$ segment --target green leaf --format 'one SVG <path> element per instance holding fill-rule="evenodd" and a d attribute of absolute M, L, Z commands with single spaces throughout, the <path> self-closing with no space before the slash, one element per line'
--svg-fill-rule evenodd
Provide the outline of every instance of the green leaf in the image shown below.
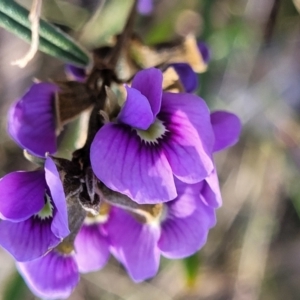
<path fill-rule="evenodd" d="M 3 296 L 2 300 L 18 300 L 26 298 L 26 295 L 24 294 L 28 293 L 28 289 L 24 281 L 20 275 L 18 274 L 20 273 L 15 272 L 9 280 L 6 286 L 2 296 Z"/>
<path fill-rule="evenodd" d="M 89 62 L 89 55 L 69 36 L 56 27 L 43 20 L 40 20 L 40 28 L 39 32 L 40 36 L 40 40 L 39 49 L 48 54 L 61 59 L 61 60 L 81 66 L 86 66 Z M 19 37 L 30 43 L 31 39 L 31 24 L 28 18 L 29 13 L 30 12 L 18 4 L 10 0 L 0 0 L 0 26 L 13 33 Z"/>
<path fill-rule="evenodd" d="M 199 255 L 199 253 L 195 253 L 195 254 L 191 256 L 184 259 L 183 260 L 184 265 L 185 269 L 187 284 L 189 287 L 193 287 L 196 283 L 198 273 L 201 265 L 201 261 Z"/>
<path fill-rule="evenodd" d="M 49 22 L 62 25 L 70 28 L 76 31 L 80 30 L 83 26 L 88 20 L 90 16 L 89 12 L 84 8 L 80 6 L 73 3 L 66 2 L 65 0 L 53 0 L 51 1 L 43 1 L 42 8 L 42 17 L 45 17 Z M 31 9 L 30 8 L 32 4 L 32 0 L 14 0 L 20 4 L 27 9 Z"/>
<path fill-rule="evenodd" d="M 109 43 L 110 38 L 115 35 L 120 33 L 124 27 L 125 24 L 131 9 L 134 2 L 133 0 L 110 0 L 105 3 L 104 7 L 100 4 L 99 8 L 95 13 L 92 18 L 84 27 L 81 35 L 80 40 L 82 44 L 86 45 L 89 49 L 98 47 L 105 44 Z"/>

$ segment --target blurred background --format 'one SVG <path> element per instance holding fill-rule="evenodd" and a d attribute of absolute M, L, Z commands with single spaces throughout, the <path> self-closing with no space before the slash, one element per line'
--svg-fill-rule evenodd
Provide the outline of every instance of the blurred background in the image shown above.
<path fill-rule="evenodd" d="M 209 300 L 279 300 L 283 299 L 300 300 L 300 94 L 300 0 L 154 0 L 154 10 L 150 16 L 137 16 L 136 30 L 146 43 L 151 44 L 167 41 L 191 33 L 207 43 L 211 51 L 211 61 L 207 72 L 199 75 L 200 83 L 198 94 L 205 99 L 212 110 L 225 109 L 236 113 L 243 121 L 243 132 L 239 143 L 230 149 L 215 155 L 221 185 L 224 204 L 217 212 L 218 223 L 210 232 L 207 243 L 199 253 L 183 261 L 162 259 L 160 271 L 156 277 L 138 285 L 131 281 L 122 267 L 112 258 L 103 270 L 83 276 L 79 285 L 69 299 L 104 300 L 202 299 Z M 10 104 L 24 93 L 34 78 L 44 80 L 65 78 L 63 63 L 39 52 L 26 68 L 20 69 L 10 63 L 22 57 L 29 48 L 28 44 L 0 28 L 0 104 L 1 108 L 0 171 L 1 177 L 8 172 L 33 168 L 23 157 L 22 152 L 6 134 L 6 114 Z M 132 0 L 53 0 L 43 2 L 43 17 L 56 24 L 72 35 L 89 49 L 105 44 L 110 37 L 122 31 Z M 0 300 L 36 299 L 27 288 L 16 271 L 13 260 L 4 250 L 0 248 Z M 17 0 L 26 7 L 30 7 L 31 1 Z"/>

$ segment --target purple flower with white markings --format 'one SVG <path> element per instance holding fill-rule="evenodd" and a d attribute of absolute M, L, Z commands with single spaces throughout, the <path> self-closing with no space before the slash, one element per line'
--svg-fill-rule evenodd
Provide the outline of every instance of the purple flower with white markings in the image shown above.
<path fill-rule="evenodd" d="M 0 181 L 0 216 L 2 220 L 0 222 L 0 245 L 6 249 L 18 261 L 26 261 L 38 258 L 57 245 L 69 234 L 67 210 L 65 196 L 62 184 L 58 172 L 54 163 L 50 157 L 47 157 L 45 164 L 44 170 L 38 170 L 29 172 L 21 171 L 11 173 L 3 177 Z"/>
<path fill-rule="evenodd" d="M 22 98 L 17 101 L 10 109 L 8 117 L 8 131 L 11 136 L 19 145 L 21 147 L 26 149 L 33 154 L 44 158 L 46 151 L 52 154 L 57 151 L 56 136 L 55 132 L 56 128 L 54 114 L 54 106 L 55 94 L 58 90 L 58 88 L 55 84 L 49 83 L 34 83 Z"/>
<path fill-rule="evenodd" d="M 132 87 L 127 87 L 127 98 L 120 112 L 115 121 L 104 125 L 97 133 L 91 145 L 90 157 L 93 170 L 96 176 L 109 188 L 124 194 L 140 204 L 165 202 L 176 198 L 177 194 L 173 175 L 180 180 L 186 183 L 192 184 L 202 181 L 211 173 L 214 167 L 211 157 L 214 143 L 214 137 L 208 107 L 200 97 L 185 93 L 162 93 L 162 73 L 158 69 L 152 68 L 137 73 L 132 83 Z"/>
<path fill-rule="evenodd" d="M 215 225 L 215 209 L 221 206 L 222 201 L 216 168 L 203 181 L 193 184 L 186 184 L 174 178 L 178 195 L 176 199 L 162 204 L 162 208 L 159 214 L 153 218 L 148 219 L 144 222 L 139 221 L 127 212 L 119 208 L 112 208 L 108 221 L 104 226 L 110 239 L 111 247 L 111 251 L 116 258 L 124 265 L 132 279 L 138 282 L 146 279 L 155 275 L 158 270 L 159 265 L 160 255 L 173 259 L 183 258 L 191 255 L 200 249 L 205 244 L 209 229 Z M 218 111 L 211 114 L 211 121 L 215 137 L 214 152 L 227 148 L 237 142 L 241 129 L 241 125 L 240 121 L 236 115 L 223 111 Z"/>
<path fill-rule="evenodd" d="M 106 214 L 100 214 L 96 216 L 87 216 L 81 228 L 76 237 L 74 244 L 75 249 L 75 253 L 74 257 L 77 263 L 80 272 L 85 273 L 89 272 L 96 271 L 104 267 L 108 260 L 110 255 L 108 237 L 103 225 L 107 222 L 108 218 L 108 213 Z"/>
<path fill-rule="evenodd" d="M 209 229 L 215 225 L 215 209 L 205 204 L 204 201 L 205 194 L 202 194 L 203 182 L 192 184 L 187 184 L 175 179 L 178 196 L 176 199 L 162 204 L 160 214 L 151 220 L 151 218 L 145 222 L 140 222 L 124 210 L 117 208 L 112 209 L 109 220 L 106 225 L 106 229 L 111 243 L 111 253 L 123 264 L 134 281 L 139 282 L 151 277 L 157 273 L 159 265 L 160 255 L 173 259 L 183 258 L 189 256 L 197 251 L 205 244 Z"/>
<path fill-rule="evenodd" d="M 44 256 L 35 260 L 27 262 L 17 263 L 17 268 L 20 273 L 31 290 L 35 295 L 44 299 L 64 299 L 69 297 L 73 290 L 79 282 L 80 278 L 77 265 L 74 257 L 74 253 L 64 253 L 55 249 Z"/>

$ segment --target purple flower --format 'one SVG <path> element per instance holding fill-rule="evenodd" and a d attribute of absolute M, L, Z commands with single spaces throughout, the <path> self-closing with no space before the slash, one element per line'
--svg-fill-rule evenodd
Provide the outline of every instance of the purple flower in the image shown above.
<path fill-rule="evenodd" d="M 90 156 L 92 168 L 96 176 L 107 186 L 113 190 L 123 193 L 138 203 L 158 203 L 168 201 L 176 198 L 177 194 L 173 175 L 181 181 L 192 184 L 202 181 L 212 172 L 214 166 L 211 158 L 214 142 L 214 138 L 209 111 L 204 101 L 199 97 L 191 94 L 181 93 L 162 93 L 162 73 L 158 69 L 152 68 L 138 72 L 133 81 L 131 88 L 127 87 L 127 99 L 115 121 L 104 125 L 98 132 L 92 142 Z"/>
<path fill-rule="evenodd" d="M 31 290 L 35 295 L 44 299 L 64 299 L 68 297 L 79 282 L 80 276 L 79 278 L 78 268 L 74 258 L 73 253 L 65 254 L 53 249 L 52 251 L 42 257 L 32 261 L 20 263 L 17 263 L 17 268 Z"/>
<path fill-rule="evenodd" d="M 237 142 L 241 132 L 241 123 L 239 119 L 235 114 L 224 111 L 216 111 L 210 114 L 211 122 L 215 137 L 214 149 L 212 150 L 215 152 L 222 150 L 234 145 Z M 222 202 L 216 168 L 216 166 L 213 171 L 203 182 L 203 186 L 201 192 L 203 196 L 204 194 L 203 200 L 206 204 L 214 208 L 217 208 L 221 206 Z"/>
<path fill-rule="evenodd" d="M 103 267 L 107 262 L 110 256 L 109 245 L 106 232 L 103 227 L 108 218 L 108 212 L 105 214 L 102 213 L 97 216 L 87 216 L 81 229 L 77 235 L 75 240 L 74 245 L 69 241 L 65 240 L 54 249 L 44 256 L 35 260 L 27 262 L 17 263 L 17 268 L 34 294 L 40 297 L 50 299 L 63 299 L 69 296 L 79 281 L 79 272 L 84 273 L 95 271 Z"/>
<path fill-rule="evenodd" d="M 105 226 L 111 243 L 111 251 L 116 258 L 123 264 L 134 281 L 139 282 L 155 275 L 158 271 L 160 255 L 173 259 L 184 258 L 196 252 L 205 244 L 209 229 L 215 225 L 215 209 L 203 203 L 205 195 L 202 192 L 204 182 L 193 184 L 186 184 L 175 179 L 178 196 L 176 199 L 163 204 L 160 215 L 156 218 L 150 219 L 145 222 L 140 222 L 127 212 L 117 208 L 112 209 L 109 220 Z"/>
<path fill-rule="evenodd" d="M 76 237 L 74 247 L 75 245 L 75 253 L 74 257 L 77 263 L 80 272 L 85 273 L 95 271 L 101 269 L 106 264 L 108 260 L 110 255 L 108 238 L 103 225 L 108 220 L 108 214 L 100 214 L 97 216 L 90 216 L 86 217 L 85 221 Z"/>
<path fill-rule="evenodd" d="M 184 88 L 184 89 L 187 93 L 191 93 L 195 91 L 198 87 L 199 83 L 198 76 L 198 74 L 194 72 L 192 68 L 189 64 L 185 63 L 175 63 L 171 65 L 175 70 L 178 75 L 181 82 Z"/>
<path fill-rule="evenodd" d="M 208 46 L 205 42 L 200 41 L 198 42 L 197 43 L 198 49 L 201 54 L 202 57 L 205 64 L 208 64 L 211 58 L 210 48 Z"/>
<path fill-rule="evenodd" d="M 224 111 L 216 111 L 211 114 L 211 121 L 215 137 L 214 149 L 212 150 L 215 152 L 219 151 L 234 145 L 237 142 L 241 132 L 241 123 L 239 119 L 235 114 Z"/>
<path fill-rule="evenodd" d="M 81 68 L 73 65 L 67 64 L 65 66 L 65 73 L 66 71 L 68 78 L 69 76 L 71 80 L 74 80 L 80 82 L 84 82 L 86 78 L 86 72 L 84 68 Z"/>
<path fill-rule="evenodd" d="M 2 220 L 0 222 L 0 244 L 19 261 L 26 261 L 38 258 L 57 245 L 65 237 L 69 234 L 67 210 L 65 196 L 63 188 L 58 172 L 54 163 L 49 156 L 45 163 L 45 169 L 28 172 L 13 172 L 3 177 L 0 181 L 0 197 L 2 200 L 0 203 L 0 215 Z"/>
<path fill-rule="evenodd" d="M 215 167 L 212 173 L 202 182 L 202 186 L 201 193 L 203 202 L 207 205 L 213 208 L 219 208 L 222 204 L 222 199 L 219 184 L 219 182 L 217 174 L 216 167 Z"/>
<path fill-rule="evenodd" d="M 17 101 L 10 109 L 8 117 L 8 131 L 12 138 L 22 147 L 28 149 L 28 151 L 35 155 L 44 157 L 46 152 L 53 154 L 57 151 L 56 137 L 55 130 L 56 128 L 54 116 L 54 106 L 55 94 L 58 90 L 58 88 L 55 84 L 49 83 L 34 83 L 22 98 Z"/>
<path fill-rule="evenodd" d="M 215 225 L 215 209 L 221 206 L 222 201 L 216 168 L 202 181 L 195 184 L 187 184 L 180 181 L 175 178 L 175 182 L 178 195 L 176 199 L 162 204 L 163 207 L 158 218 L 149 219 L 145 222 L 140 222 L 124 210 L 117 208 L 112 209 L 108 222 L 104 225 L 110 240 L 112 253 L 125 267 L 132 278 L 138 282 L 146 279 L 155 275 L 159 266 L 160 255 L 173 259 L 186 257 L 196 252 L 205 244 L 209 229 Z M 215 137 L 214 151 L 218 151 L 233 145 L 238 139 L 241 129 L 241 123 L 237 116 L 231 113 L 223 111 L 217 111 L 211 114 L 211 121 Z"/>
<path fill-rule="evenodd" d="M 199 85 L 199 81 L 198 74 L 194 72 L 194 71 L 190 65 L 186 63 L 173 63 L 171 66 L 173 67 L 178 75 L 183 86 L 186 92 L 189 93 L 195 92 Z M 208 46 L 203 42 L 198 42 L 197 45 L 198 45 L 198 49 L 200 53 L 205 64 L 209 64 L 208 63 L 210 59 L 210 52 Z"/>
<path fill-rule="evenodd" d="M 143 15 L 148 15 L 152 13 L 153 9 L 153 0 L 138 0 L 137 7 L 138 12 Z"/>

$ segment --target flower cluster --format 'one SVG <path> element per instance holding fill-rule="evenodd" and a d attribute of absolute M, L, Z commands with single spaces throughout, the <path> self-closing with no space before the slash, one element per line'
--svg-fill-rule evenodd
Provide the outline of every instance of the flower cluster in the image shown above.
<path fill-rule="evenodd" d="M 73 80 L 62 83 L 36 83 L 10 108 L 8 120 L 8 132 L 21 147 L 25 148 L 30 159 L 40 163 L 39 169 L 28 172 L 14 172 L 3 177 L 0 181 L 0 244 L 17 260 L 17 268 L 33 292 L 40 297 L 50 299 L 67 298 L 79 281 L 79 274 L 99 270 L 106 264 L 111 254 L 124 266 L 132 279 L 139 282 L 154 276 L 158 272 L 160 256 L 175 259 L 187 257 L 199 250 L 206 242 L 209 230 L 216 224 L 215 211 L 222 203 L 213 153 L 237 143 L 241 128 L 240 120 L 233 114 L 223 111 L 210 112 L 204 100 L 188 92 L 195 90 L 196 85 L 192 78 L 196 76 L 191 66 L 184 62 L 171 65 L 177 74 L 175 89 L 165 87 L 165 74 L 161 69 L 153 67 L 138 71 L 132 79 L 127 78 L 125 88 L 119 85 L 116 92 L 115 70 L 95 67 L 95 73 L 88 74 L 77 68 L 68 65 L 67 70 Z M 86 142 L 83 148 L 75 150 L 70 161 L 53 156 L 59 148 L 57 140 L 59 126 L 88 108 L 91 110 Z M 207 52 L 200 48 L 199 49 L 204 61 Z M 102 84 L 99 88 L 99 76 Z M 70 99 L 75 101 L 70 106 Z"/>

